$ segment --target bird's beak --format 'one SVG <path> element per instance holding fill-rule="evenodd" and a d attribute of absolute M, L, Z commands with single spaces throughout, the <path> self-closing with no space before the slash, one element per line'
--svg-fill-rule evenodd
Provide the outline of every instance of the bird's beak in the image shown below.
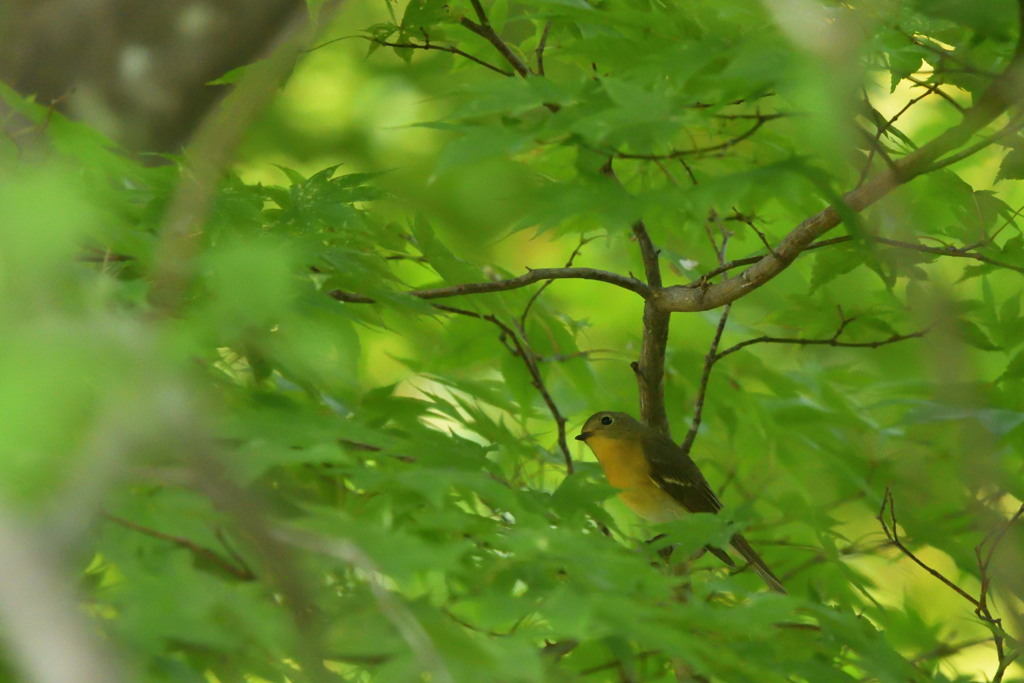
<path fill-rule="evenodd" d="M 574 439 L 584 442 L 593 435 L 593 432 L 582 432 Z"/>

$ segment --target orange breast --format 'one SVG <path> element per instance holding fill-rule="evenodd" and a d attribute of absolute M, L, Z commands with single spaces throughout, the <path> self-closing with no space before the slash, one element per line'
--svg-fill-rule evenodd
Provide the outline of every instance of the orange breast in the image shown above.
<path fill-rule="evenodd" d="M 622 490 L 619 495 L 620 499 L 637 514 L 652 522 L 663 522 L 678 518 L 685 510 L 654 482 L 650 475 L 650 467 L 643 453 L 641 442 L 637 440 L 614 439 L 596 435 L 586 441 L 591 448 L 611 485 Z"/>
<path fill-rule="evenodd" d="M 618 488 L 627 489 L 638 485 L 649 480 L 650 469 L 639 441 L 608 438 L 600 435 L 595 435 L 587 440 L 587 445 L 591 448 L 598 460 L 610 484 Z"/>

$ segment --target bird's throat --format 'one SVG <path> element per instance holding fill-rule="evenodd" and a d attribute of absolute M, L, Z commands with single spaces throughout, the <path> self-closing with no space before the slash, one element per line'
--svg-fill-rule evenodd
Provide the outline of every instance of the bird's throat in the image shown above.
<path fill-rule="evenodd" d="M 650 467 L 643 453 L 642 444 L 640 440 L 610 438 L 602 435 L 593 435 L 587 441 L 603 470 L 609 483 L 616 488 L 628 489 L 649 484 Z"/>

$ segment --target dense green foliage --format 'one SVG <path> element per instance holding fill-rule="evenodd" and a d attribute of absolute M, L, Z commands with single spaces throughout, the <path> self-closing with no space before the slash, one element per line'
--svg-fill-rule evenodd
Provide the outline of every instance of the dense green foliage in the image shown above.
<path fill-rule="evenodd" d="M 3 92 L 29 124 L 0 139 L 0 526 L 24 534 L 22 564 L 0 557 L 1 674 L 45 681 L 33 663 L 62 656 L 65 637 L 131 681 L 479 681 L 590 680 L 843 681 L 1020 680 L 1023 524 L 1009 524 L 1024 498 L 1024 237 L 1019 226 L 1024 172 L 1017 4 L 991 1 L 647 0 L 415 0 L 353 6 L 320 31 L 319 42 L 365 32 L 302 54 L 287 85 L 257 121 L 223 117 L 212 132 L 248 125 L 249 138 L 214 187 L 206 184 L 201 145 L 170 165 L 148 167 L 128 159 L 94 131 Z M 588 451 L 571 439 L 587 416 L 602 408 L 640 412 L 633 369 L 643 347 L 644 363 L 663 366 L 666 415 L 679 442 L 703 407 L 692 454 L 727 505 L 719 518 L 694 517 L 662 530 L 640 525 L 617 500 Z M 709 293 L 759 260 L 784 265 L 777 277 L 735 296 L 717 339 L 724 308 L 676 310 L 664 349 L 649 325 L 660 290 L 643 246 L 649 236 L 664 285 Z M 769 594 L 755 576 L 694 552 L 742 528 L 791 593 Z M 800 223 L 832 206 L 843 222 L 791 262 L 772 253 Z M 78 610 L 59 593 L 28 587 L 36 574 L 79 586 Z M 869 208 L 845 194 L 889 173 L 895 179 Z M 613 274 L 565 270 L 520 287 L 500 282 L 565 263 Z M 67 628 L 32 626 L 14 591 Z M 910 171 L 899 162 L 934 140 L 947 144 Z M 959 140 L 944 133 L 984 113 Z"/>

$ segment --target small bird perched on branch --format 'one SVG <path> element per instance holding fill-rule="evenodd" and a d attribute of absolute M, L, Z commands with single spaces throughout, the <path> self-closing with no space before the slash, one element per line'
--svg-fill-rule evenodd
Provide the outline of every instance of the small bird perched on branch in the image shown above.
<path fill-rule="evenodd" d="M 598 412 L 588 419 L 576 439 L 585 442 L 594 453 L 610 484 L 620 489 L 619 498 L 638 515 L 652 522 L 659 523 L 677 519 L 688 513 L 717 513 L 723 506 L 693 460 L 668 437 L 642 424 L 627 414 L 620 412 Z M 782 593 L 786 591 L 779 580 L 741 534 L 732 535 L 730 543 L 772 590 Z M 708 548 L 718 557 L 732 567 L 734 562 L 723 549 Z"/>

